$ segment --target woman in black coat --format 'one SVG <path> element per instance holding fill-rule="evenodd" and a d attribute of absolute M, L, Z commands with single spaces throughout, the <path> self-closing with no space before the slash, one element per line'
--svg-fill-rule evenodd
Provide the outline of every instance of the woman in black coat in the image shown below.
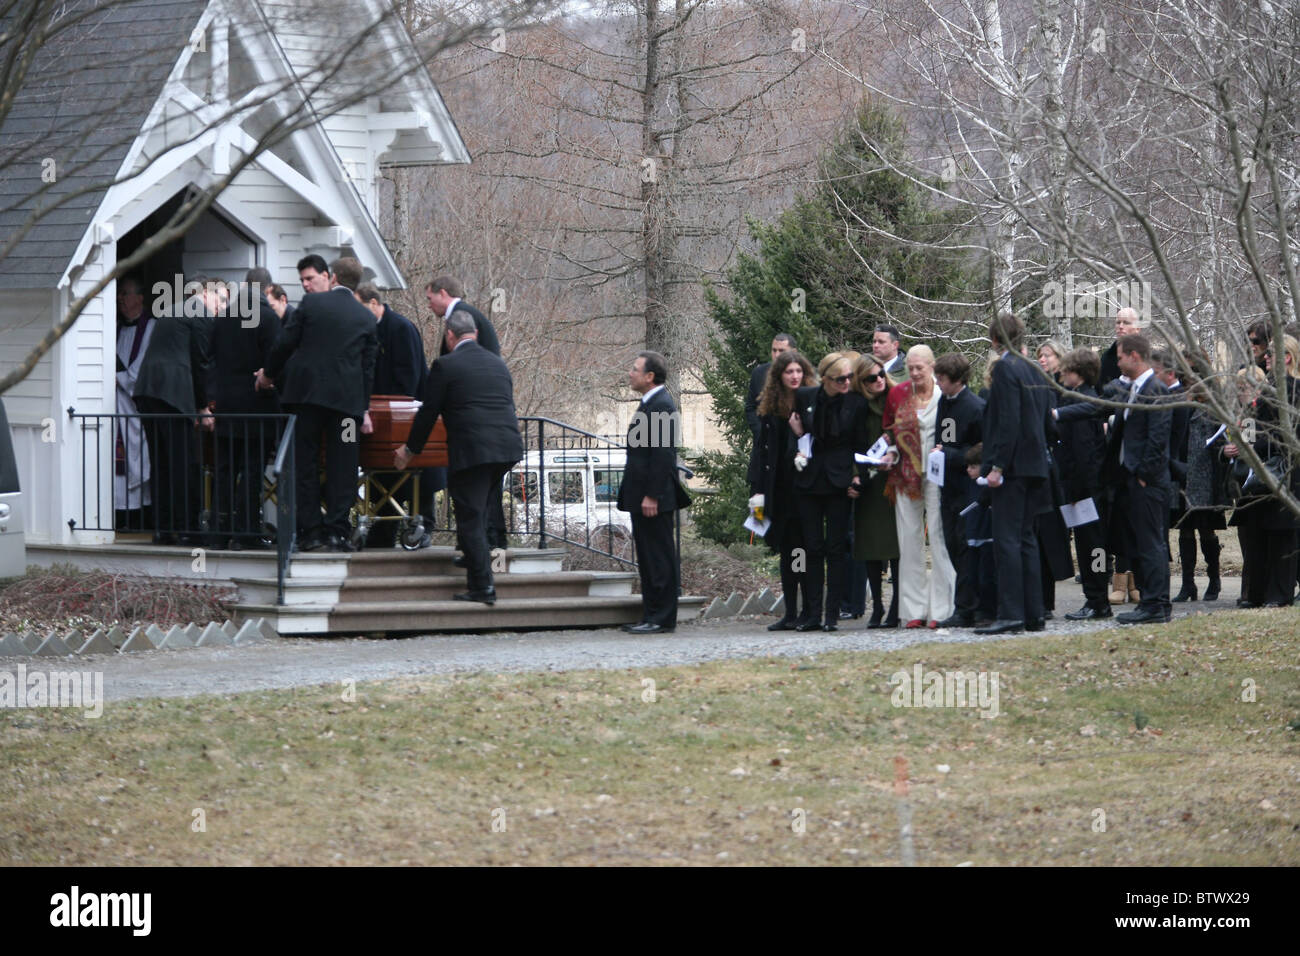
<path fill-rule="evenodd" d="M 1239 605 L 1277 607 L 1291 605 L 1295 594 L 1297 531 L 1300 527 L 1294 514 L 1278 500 L 1255 475 L 1245 475 L 1242 480 L 1242 494 L 1230 523 L 1238 527 L 1242 545 L 1245 586 Z M 1300 493 L 1300 471 L 1288 462 L 1287 446 L 1279 432 L 1280 410 L 1275 392 L 1262 391 L 1253 408 L 1255 438 L 1252 447 L 1259 459 L 1273 470 L 1283 486 L 1288 487 L 1293 495 Z M 1286 378 L 1286 400 L 1291 405 L 1293 421 L 1300 417 L 1300 381 L 1288 374 Z M 1230 459 L 1239 459 L 1238 445 L 1230 443 L 1223 447 L 1223 455 Z M 1240 460 L 1235 468 L 1244 475 L 1250 467 Z M 1292 361 L 1288 355 L 1288 373 Z M 1288 336 L 1289 344 L 1296 341 Z"/>
<path fill-rule="evenodd" d="M 763 540 L 778 555 L 785 610 L 782 618 L 768 627 L 770 631 L 792 630 L 807 617 L 799 615 L 799 591 L 803 589 L 803 606 L 806 612 L 810 604 L 803 570 L 795 571 L 794 551 L 802 546 L 802 534 L 795 501 L 794 485 L 796 474 L 794 462 L 798 441 L 791 429 L 789 420 L 796 407 L 796 390 L 817 381 L 814 370 L 806 358 L 792 348 L 780 354 L 772 363 L 758 400 L 759 432 L 749 465 L 748 478 L 751 495 L 764 495 L 764 517 L 771 521 Z"/>
<path fill-rule="evenodd" d="M 825 373 L 821 386 L 798 389 L 796 409 L 789 421 L 795 436 L 812 435 L 812 454 L 795 478 L 796 499 L 807 562 L 806 591 L 808 602 L 805 619 L 796 627 L 802 631 L 815 630 L 824 609 L 823 631 L 835 631 L 844 590 L 844 569 L 852 514 L 852 500 L 847 493 L 854 477 L 860 474 L 853 453 L 866 451 L 866 399 L 852 389 L 852 361 L 837 353 L 822 360 Z M 824 602 L 822 594 L 823 580 L 827 588 Z"/>
<path fill-rule="evenodd" d="M 1090 498 L 1098 512 L 1099 520 L 1074 527 L 1075 549 L 1085 601 L 1083 607 L 1064 616 L 1072 621 L 1112 617 L 1108 596 L 1105 549 L 1106 506 L 1101 473 L 1106 450 L 1104 422 L 1096 414 L 1071 418 L 1065 415 L 1056 425 L 1060 441 L 1054 450 L 1059 470 L 1063 497 L 1069 505 Z M 1094 350 L 1083 348 L 1069 351 L 1061 360 L 1061 381 L 1063 386 L 1086 398 L 1097 398 L 1095 386 L 1100 370 L 1100 361 Z"/>

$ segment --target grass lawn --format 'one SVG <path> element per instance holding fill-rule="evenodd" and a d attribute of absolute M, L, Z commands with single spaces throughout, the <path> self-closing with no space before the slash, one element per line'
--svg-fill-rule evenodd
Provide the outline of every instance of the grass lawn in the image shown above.
<path fill-rule="evenodd" d="M 58 710 L 0 710 L 0 862 L 8 864 L 645 864 L 898 864 L 901 814 L 911 815 L 918 864 L 1295 864 L 1300 861 L 1300 731 L 1300 661 L 1296 610 L 1199 616 L 1178 625 L 972 645 L 927 645 L 890 653 L 830 653 L 809 659 L 761 659 L 662 669 L 439 678 L 330 686 L 225 697 L 108 703 L 100 720 Z M 919 663 L 927 670 L 998 671 L 1000 714 L 989 720 L 971 708 L 895 708 L 890 675 Z M 898 757 L 907 761 L 908 795 L 896 795 Z M 1253 681 L 1255 702 L 1242 701 L 1244 681 Z"/>

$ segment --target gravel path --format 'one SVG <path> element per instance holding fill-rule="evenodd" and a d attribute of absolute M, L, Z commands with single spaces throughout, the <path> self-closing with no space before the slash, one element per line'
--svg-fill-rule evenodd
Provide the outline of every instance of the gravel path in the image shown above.
<path fill-rule="evenodd" d="M 1004 639 L 976 635 L 969 630 L 866 630 L 862 621 L 848 621 L 837 633 L 766 632 L 770 617 L 737 621 L 686 623 L 669 636 L 634 637 L 614 628 L 561 631 L 440 635 L 385 639 L 353 638 L 289 638 L 241 648 L 202 648 L 67 660 L 22 658 L 28 672 L 78 669 L 103 671 L 105 700 L 225 694 L 347 681 L 367 681 L 432 674 L 488 673 L 661 667 L 733 658 L 810 656 L 830 650 L 889 650 L 930 642 L 971 643 Z M 1190 613 L 1234 608 L 1238 587 L 1236 580 L 1225 583 L 1224 598 L 1213 604 L 1198 602 L 1174 606 L 1175 620 Z M 1055 635 L 1119 629 L 1113 621 L 1076 624 L 1057 617 L 1043 634 Z M 1057 615 L 1082 604 L 1078 586 L 1068 582 L 1057 586 Z M 13 670 L 19 659 L 3 659 L 0 669 Z"/>

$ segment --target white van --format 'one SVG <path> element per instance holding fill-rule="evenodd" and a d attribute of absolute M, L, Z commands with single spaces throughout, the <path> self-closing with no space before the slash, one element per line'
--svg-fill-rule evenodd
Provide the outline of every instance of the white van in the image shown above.
<path fill-rule="evenodd" d="M 542 506 L 541 485 L 544 473 L 546 487 L 545 510 L 545 532 L 547 536 L 605 551 L 621 552 L 631 539 L 631 514 L 617 510 L 618 493 L 626 463 L 626 449 L 610 447 L 587 449 L 561 449 L 527 452 L 524 460 L 514 466 L 507 481 L 509 520 L 516 533 L 535 533 L 540 530 Z"/>

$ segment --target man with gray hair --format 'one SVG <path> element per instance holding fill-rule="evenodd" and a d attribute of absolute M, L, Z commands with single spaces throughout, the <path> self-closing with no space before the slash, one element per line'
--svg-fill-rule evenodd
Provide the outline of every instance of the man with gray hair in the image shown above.
<path fill-rule="evenodd" d="M 513 398 L 513 382 L 505 362 L 478 343 L 478 332 L 473 317 L 461 310 L 447 315 L 444 336 L 445 354 L 432 365 L 425 386 L 422 405 L 413 422 L 406 443 L 394 452 L 394 467 L 403 471 L 413 456 L 421 452 L 439 415 L 443 418 L 447 434 L 450 491 L 467 572 L 468 591 L 454 595 L 453 599 L 494 605 L 497 599 L 491 565 L 487 520 L 494 498 L 499 509 L 501 479 L 524 455 Z"/>

